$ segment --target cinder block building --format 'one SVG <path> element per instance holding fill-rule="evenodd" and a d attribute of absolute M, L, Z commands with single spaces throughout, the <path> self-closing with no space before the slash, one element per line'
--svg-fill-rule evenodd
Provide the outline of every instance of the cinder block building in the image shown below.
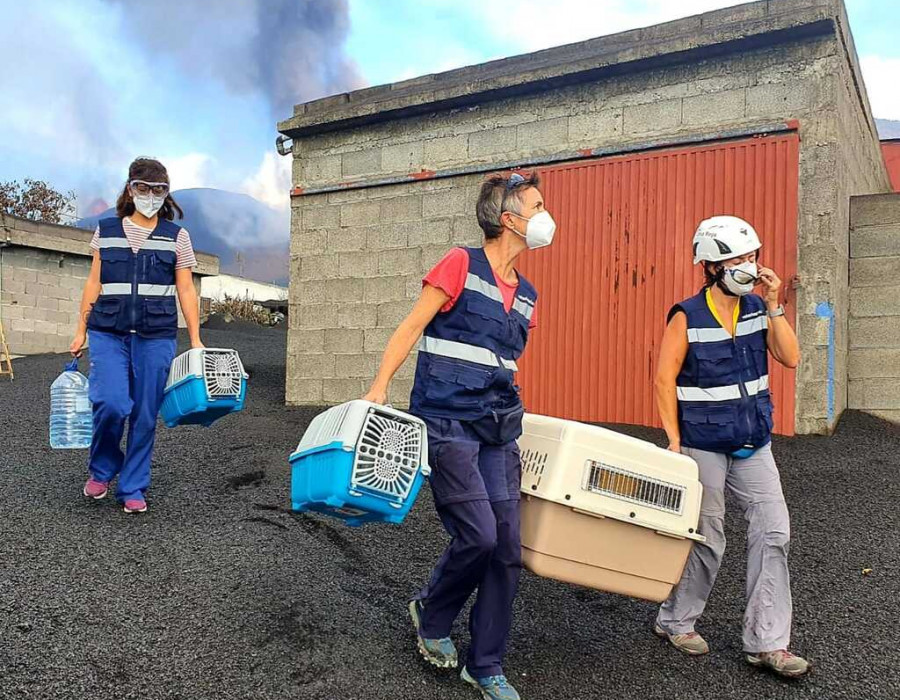
<path fill-rule="evenodd" d="M 763 235 L 763 260 L 788 280 L 787 311 L 802 340 L 803 360 L 798 371 L 772 370 L 778 432 L 829 432 L 846 406 L 855 406 L 900 419 L 900 392 L 884 390 L 877 401 L 868 389 L 872 381 L 897 388 L 900 346 L 897 318 L 877 320 L 878 337 L 866 340 L 865 351 L 878 350 L 879 370 L 857 352 L 873 316 L 862 317 L 897 291 L 871 291 L 900 271 L 900 254 L 877 251 L 879 261 L 851 258 L 851 202 L 854 197 L 891 191 L 843 2 L 839 0 L 765 0 L 580 43 L 299 104 L 278 129 L 291 142 L 293 168 L 290 305 L 286 399 L 289 404 L 334 404 L 363 394 L 390 335 L 418 295 L 422 275 L 453 245 L 480 243 L 473 205 L 484 173 L 515 168 L 540 172 L 547 205 L 560 226 L 554 246 L 525 256 L 520 268 L 539 289 L 539 324 L 520 367 L 526 409 L 586 421 L 658 424 L 651 391 L 656 357 L 668 306 L 699 288 L 701 273 L 690 264 L 690 238 L 700 218 L 729 212 L 749 219 Z M 900 212 L 890 198 L 854 203 L 854 243 L 860 251 L 880 235 L 894 244 L 900 234 Z M 405 405 L 415 364 L 409 361 L 394 382 L 391 401 Z"/>
<path fill-rule="evenodd" d="M 20 355 L 67 352 L 75 332 L 82 291 L 91 266 L 90 242 L 93 232 L 78 228 L 31 221 L 0 214 L 0 317 L 11 353 Z M 218 274 L 218 257 L 197 252 L 198 267 L 194 271 L 194 283 L 199 295 L 201 277 Z M 184 328 L 184 319 L 179 306 L 179 325 Z"/>

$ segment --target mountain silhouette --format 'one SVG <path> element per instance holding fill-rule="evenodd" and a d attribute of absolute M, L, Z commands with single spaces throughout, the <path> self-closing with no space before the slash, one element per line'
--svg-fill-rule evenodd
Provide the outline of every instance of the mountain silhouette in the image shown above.
<path fill-rule="evenodd" d="M 289 244 L 290 214 L 288 210 L 277 211 L 248 195 L 210 188 L 194 188 L 175 191 L 171 194 L 184 212 L 184 218 L 175 221 L 189 231 L 195 250 L 219 256 L 221 272 L 240 276 L 259 281 L 287 285 L 289 276 Z M 95 229 L 99 219 L 116 215 L 112 207 L 101 214 L 82 219 L 75 224 L 82 228 Z"/>

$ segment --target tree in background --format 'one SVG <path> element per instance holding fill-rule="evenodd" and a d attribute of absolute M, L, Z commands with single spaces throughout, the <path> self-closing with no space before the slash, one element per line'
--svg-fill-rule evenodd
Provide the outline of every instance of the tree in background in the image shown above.
<path fill-rule="evenodd" d="M 59 224 L 72 223 L 76 217 L 76 200 L 74 192 L 61 193 L 44 181 L 25 178 L 22 184 L 17 181 L 0 182 L 0 212 L 28 220 Z"/>

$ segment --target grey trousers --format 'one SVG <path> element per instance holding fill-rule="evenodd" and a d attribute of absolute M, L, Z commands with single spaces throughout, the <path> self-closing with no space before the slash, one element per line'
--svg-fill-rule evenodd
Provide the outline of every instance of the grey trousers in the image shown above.
<path fill-rule="evenodd" d="M 743 647 L 748 654 L 787 649 L 790 639 L 792 604 L 787 560 L 790 535 L 789 515 L 783 495 L 779 474 L 769 444 L 746 459 L 736 459 L 722 454 L 687 448 L 681 450 L 697 462 L 703 491 L 698 532 L 706 537 L 706 543 L 695 543 L 680 582 L 660 608 L 656 623 L 670 634 L 690 633 L 702 613 L 716 578 L 726 545 L 724 531 L 725 489 L 735 497 L 748 523 L 746 602 L 743 627 Z"/>

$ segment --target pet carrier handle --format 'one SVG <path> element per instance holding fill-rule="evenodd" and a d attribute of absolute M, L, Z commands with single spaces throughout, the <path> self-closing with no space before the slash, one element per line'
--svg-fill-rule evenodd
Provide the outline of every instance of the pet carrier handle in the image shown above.
<path fill-rule="evenodd" d="M 78 372 L 78 358 L 74 358 L 66 364 L 64 371 L 71 372 Z"/>

